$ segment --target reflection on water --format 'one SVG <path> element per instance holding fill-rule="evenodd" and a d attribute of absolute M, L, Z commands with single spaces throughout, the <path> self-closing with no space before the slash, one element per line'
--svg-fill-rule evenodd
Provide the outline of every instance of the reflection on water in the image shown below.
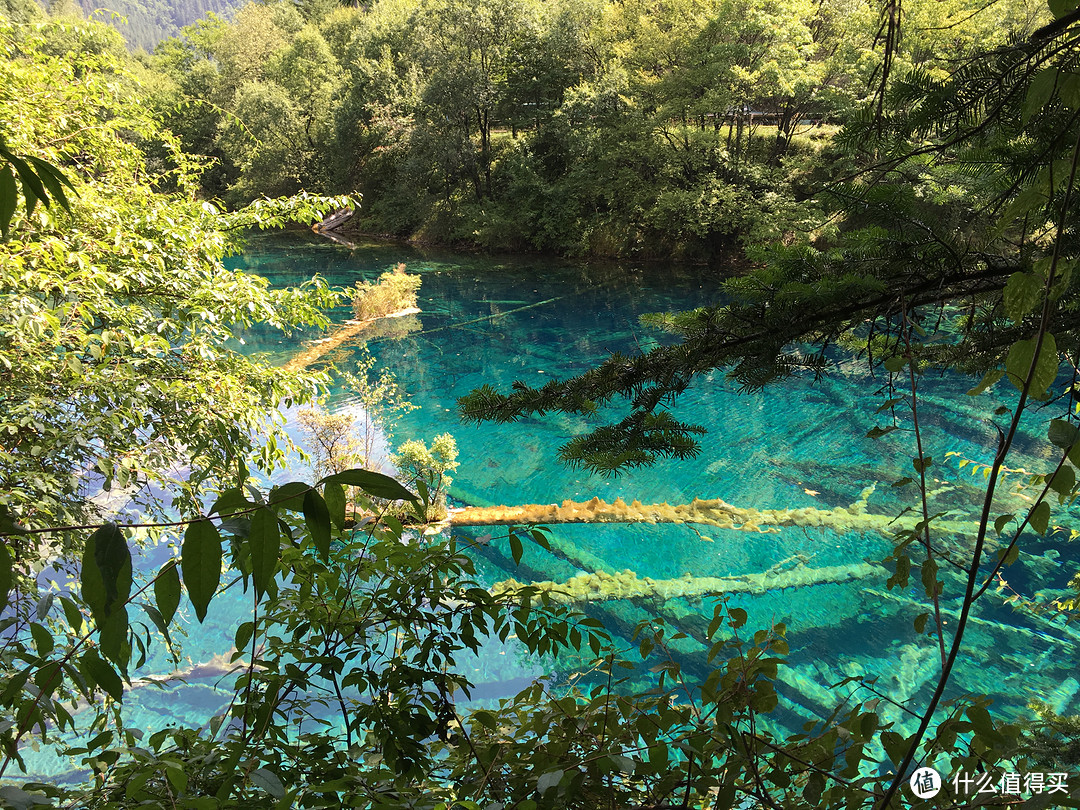
<path fill-rule="evenodd" d="M 417 409 L 403 416 L 394 442 L 452 432 L 461 451 L 451 496 L 468 505 L 543 503 L 591 499 L 679 503 L 700 496 L 763 509 L 834 508 L 853 504 L 866 486 L 877 483 L 868 511 L 894 515 L 907 506 L 915 491 L 889 486 L 911 472 L 910 436 L 901 430 L 875 441 L 865 436 L 879 422 L 877 381 L 853 362 L 820 383 L 796 379 L 752 395 L 738 394 L 718 371 L 697 381 L 674 409 L 676 417 L 707 426 L 700 456 L 608 479 L 567 469 L 556 462 L 557 447 L 591 426 L 586 418 L 554 414 L 509 425 L 462 426 L 456 414 L 456 398 L 485 383 L 505 391 L 516 379 L 535 385 L 583 371 L 614 351 L 637 352 L 671 339 L 638 324 L 641 313 L 691 308 L 712 300 L 716 274 L 702 267 L 575 265 L 535 259 L 477 258 L 376 243 L 351 251 L 308 236 L 262 236 L 234 263 L 284 286 L 319 274 L 336 286 L 374 278 L 401 261 L 423 277 L 417 321 L 364 340 L 379 368 L 391 371 Z M 940 667 L 935 641 L 914 632 L 912 621 L 927 610 L 917 577 L 906 591 L 872 580 L 817 585 L 732 597 L 731 604 L 747 610 L 751 629 L 782 621 L 789 627 L 790 667 L 781 668 L 779 722 L 798 729 L 807 717 L 826 717 L 842 695 L 827 688 L 849 676 L 877 677 L 877 690 L 923 706 Z M 637 525 L 559 525 L 555 534 L 612 573 L 628 569 L 655 579 L 752 574 L 795 558 L 814 568 L 883 559 L 893 546 L 883 534 L 803 527 L 759 534 L 705 527 Z M 964 657 L 954 673 L 951 694 L 988 693 L 1012 713 L 1024 715 L 1027 700 L 1040 697 L 1059 711 L 1079 711 L 1070 663 L 1078 641 L 1058 623 L 1017 615 L 991 588 L 967 632 Z M 939 463 L 931 469 L 932 509 L 959 523 L 971 518 L 983 479 L 957 467 L 956 458 L 988 459 L 996 433 L 987 416 L 1001 402 L 966 397 L 967 379 L 927 378 L 921 414 L 928 451 Z M 698 676 L 707 670 L 698 616 L 713 614 L 709 601 L 674 597 L 661 607 L 628 601 L 591 604 L 586 610 L 623 631 L 657 615 L 687 628 L 690 636 L 680 647 L 686 671 Z M 1031 535 L 1007 580 L 1029 594 L 1063 587 L 1080 563 L 1050 549 L 1053 544 Z M 202 680 L 171 697 L 139 695 L 124 711 L 144 714 L 147 728 L 162 724 L 161 706 L 179 722 L 200 722 L 224 699 Z M 542 671 L 512 646 L 490 645 L 466 673 L 492 697 L 513 693 L 518 680 Z M 228 648 L 245 608 L 237 602 L 235 612 L 213 611 L 207 625 L 192 627 L 185 653 L 196 662 Z M 571 562 L 532 546 L 525 551 L 525 571 L 543 579 L 564 580 L 581 571 Z M 487 584 L 526 574 L 512 564 L 508 548 L 497 539 L 484 547 L 478 566 Z M 245 335 L 247 348 L 283 363 L 300 350 L 300 342 L 260 330 Z M 1048 451 L 1038 436 L 1026 436 L 1010 466 L 1039 470 Z M 943 612 L 951 626 L 959 607 L 960 579 L 944 570 Z M 938 541 L 961 556 L 971 535 L 961 532 Z M 347 369 L 359 345 L 346 342 L 331 357 Z M 329 403 L 333 410 L 358 406 L 347 390 L 337 390 Z M 885 720 L 911 724 L 899 709 L 881 704 Z M 565 677 L 572 659 L 558 661 L 554 678 Z M 333 314 L 339 324 L 351 315 L 345 306 Z M 633 685 L 645 686 L 646 672 Z"/>

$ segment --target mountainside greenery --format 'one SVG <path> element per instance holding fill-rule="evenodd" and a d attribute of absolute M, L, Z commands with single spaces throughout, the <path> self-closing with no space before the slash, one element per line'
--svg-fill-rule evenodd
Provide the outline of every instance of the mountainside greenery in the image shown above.
<path fill-rule="evenodd" d="M 120 32 L 129 49 L 151 51 L 163 40 L 178 35 L 182 29 L 212 14 L 228 16 L 241 4 L 238 0 L 110 0 L 106 3 L 98 3 L 93 0 L 42 0 L 43 6 L 54 16 L 82 17 L 106 23 Z M 27 0 L 25 6 L 38 5 L 32 0 Z"/>

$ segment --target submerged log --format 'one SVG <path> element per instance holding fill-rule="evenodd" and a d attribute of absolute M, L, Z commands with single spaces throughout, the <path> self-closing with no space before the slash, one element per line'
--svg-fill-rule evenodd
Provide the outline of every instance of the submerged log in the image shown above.
<path fill-rule="evenodd" d="M 416 307 L 410 307 L 402 310 L 375 318 L 357 321 L 351 320 L 334 330 L 330 335 L 314 342 L 284 365 L 285 370 L 297 370 L 306 368 L 346 342 L 372 331 L 376 323 L 388 319 L 401 318 L 418 314 L 422 311 Z M 413 329 L 419 329 L 419 322 L 413 324 L 408 322 L 400 332 L 404 334 Z"/>
<path fill-rule="evenodd" d="M 693 523 L 740 531 L 763 533 L 777 532 L 783 527 L 818 527 L 844 531 L 889 533 L 912 527 L 921 517 L 916 515 L 896 516 L 866 512 L 867 500 L 875 487 L 864 488 L 859 500 L 849 506 L 826 510 L 810 508 L 788 509 L 761 509 L 738 507 L 719 499 L 695 499 L 686 504 L 641 504 L 637 499 L 628 504 L 620 497 L 610 504 L 598 498 L 585 502 L 565 501 L 561 504 L 534 504 L 514 506 L 468 507 L 450 510 L 449 519 L 451 526 L 509 525 L 527 523 L 557 524 L 566 523 Z M 975 528 L 974 522 L 938 519 L 932 523 L 933 530 L 964 535 Z"/>
<path fill-rule="evenodd" d="M 562 583 L 549 581 L 522 583 L 512 579 L 497 583 L 491 588 L 494 593 L 509 591 L 528 585 L 548 594 L 554 603 L 575 603 L 646 599 L 662 601 L 683 597 L 692 598 L 722 594 L 761 594 L 774 590 L 849 582 L 874 577 L 885 578 L 889 574 L 883 567 L 869 563 L 813 568 L 802 564 L 786 570 L 774 568 L 764 572 L 722 577 L 695 577 L 688 575 L 680 578 L 661 580 L 638 576 L 634 571 L 628 570 L 615 574 L 600 572 L 594 574 L 582 573 Z"/>

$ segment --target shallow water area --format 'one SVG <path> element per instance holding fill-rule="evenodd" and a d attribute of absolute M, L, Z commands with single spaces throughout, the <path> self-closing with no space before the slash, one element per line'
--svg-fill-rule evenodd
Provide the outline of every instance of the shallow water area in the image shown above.
<path fill-rule="evenodd" d="M 451 494 L 454 504 L 475 506 L 617 499 L 677 503 L 716 497 L 741 508 L 838 510 L 856 503 L 871 486 L 865 511 L 890 517 L 915 504 L 915 487 L 893 488 L 893 481 L 912 475 L 913 440 L 902 430 L 874 441 L 865 434 L 888 419 L 875 412 L 886 396 L 860 362 L 846 361 L 820 382 L 796 378 L 753 394 L 740 393 L 718 371 L 697 380 L 673 409 L 675 416 L 707 427 L 700 454 L 691 460 L 668 460 L 612 478 L 571 470 L 557 462 L 558 447 L 594 423 L 581 417 L 552 414 L 507 425 L 463 425 L 457 417 L 457 398 L 486 383 L 506 392 L 516 379 L 534 385 L 580 373 L 614 352 L 638 352 L 673 339 L 638 323 L 643 313 L 688 309 L 713 301 L 719 272 L 708 268 L 565 263 L 531 257 L 475 257 L 381 243 L 345 248 L 311 235 L 257 236 L 234 264 L 284 287 L 320 275 L 337 287 L 373 279 L 400 262 L 423 278 L 415 319 L 336 349 L 328 357 L 350 371 L 364 344 L 376 359 L 376 370 L 392 373 L 417 409 L 404 415 L 390 444 L 451 432 L 460 450 Z M 747 610 L 749 632 L 784 621 L 792 654 L 776 685 L 783 700 L 773 719 L 777 732 L 800 730 L 805 720 L 826 717 L 853 687 L 828 688 L 849 676 L 878 677 L 876 689 L 920 711 L 935 682 L 940 663 L 936 641 L 913 630 L 914 619 L 929 609 L 916 573 L 907 589 L 886 589 L 886 575 L 732 596 L 729 605 Z M 485 586 L 511 578 L 564 581 L 580 573 L 629 571 L 658 580 L 804 572 L 883 559 L 894 545 L 885 532 L 844 530 L 844 512 L 828 527 L 785 527 L 771 534 L 675 524 L 555 525 L 553 532 L 570 554 L 556 555 L 528 545 L 521 566 L 515 566 L 503 531 L 480 550 L 476 561 Z M 1016 613 L 992 587 L 978 608 L 948 695 L 987 693 L 1012 716 L 1026 716 L 1028 700 L 1041 698 L 1059 712 L 1077 712 L 1078 683 L 1068 665 L 1080 639 L 1062 625 Z M 958 466 L 958 458 L 988 461 L 996 436 L 989 414 L 1010 399 L 1004 386 L 977 400 L 966 396 L 969 379 L 926 376 L 920 408 L 927 453 L 937 461 L 930 470 L 931 512 L 941 512 L 959 528 L 940 541 L 959 552 L 969 543 L 982 477 Z M 690 637 L 674 646 L 691 677 L 707 673 L 702 629 L 711 617 L 713 601 L 690 595 L 665 601 L 615 599 L 583 606 L 615 632 L 625 647 L 637 622 L 657 619 L 686 628 Z M 224 706 L 229 696 L 209 673 L 164 692 L 143 689 L 123 708 L 129 721 L 153 730 L 171 721 L 197 725 Z M 558 686 L 583 659 L 530 660 L 512 643 L 491 645 L 465 668 L 482 701 L 512 695 L 534 676 L 547 673 Z M 224 599 L 205 625 L 195 625 L 186 606 L 184 654 L 193 665 L 230 651 L 236 625 L 249 618 L 250 596 Z M 1029 596 L 1039 589 L 1063 588 L 1080 560 L 1047 552 L 1060 543 L 1029 536 L 1019 563 L 1006 571 L 1008 582 Z M 267 329 L 244 333 L 245 350 L 283 364 L 319 334 L 286 339 Z M 1051 451 L 1040 435 L 1023 435 L 1010 467 L 1043 470 Z M 953 625 L 962 588 L 959 577 L 945 570 L 942 607 L 947 629 Z M 359 409 L 355 395 L 340 387 L 327 404 L 334 411 Z M 632 686 L 648 687 L 652 660 L 633 675 Z M 912 724 L 899 710 L 883 704 L 883 720 Z M 352 315 L 345 305 L 331 314 L 338 324 Z M 1067 513 L 1055 506 L 1054 523 L 1067 523 Z M 461 532 L 476 537 L 489 532 L 481 528 Z M 600 416 L 619 413 L 618 401 Z"/>

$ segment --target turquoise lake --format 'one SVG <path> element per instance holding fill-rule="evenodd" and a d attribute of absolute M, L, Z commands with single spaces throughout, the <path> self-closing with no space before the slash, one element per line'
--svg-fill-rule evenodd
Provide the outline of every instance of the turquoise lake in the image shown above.
<path fill-rule="evenodd" d="M 592 499 L 684 503 L 696 497 L 763 509 L 848 507 L 873 485 L 866 511 L 891 516 L 914 504 L 915 488 L 893 489 L 891 482 L 912 474 L 913 439 L 901 430 L 874 441 L 865 434 L 887 418 L 877 414 L 884 378 L 870 376 L 863 361 L 844 359 L 824 380 L 794 379 L 753 394 L 741 394 L 719 371 L 697 381 L 673 409 L 676 416 L 708 427 L 699 456 L 607 478 L 569 469 L 557 462 L 557 448 L 592 424 L 581 417 L 550 415 L 507 425 L 463 425 L 457 416 L 456 398 L 485 383 L 505 391 L 517 379 L 533 385 L 582 372 L 612 352 L 643 351 L 672 338 L 638 324 L 643 313 L 691 308 L 713 301 L 720 272 L 709 268 L 565 263 L 530 257 L 480 258 L 377 243 L 348 249 L 310 235 L 259 236 L 233 264 L 286 286 L 318 274 L 337 287 L 373 279 L 399 262 L 422 277 L 418 316 L 391 335 L 367 340 L 377 370 L 391 372 L 416 408 L 401 419 L 390 444 L 451 432 L 460 451 L 450 498 L 457 505 L 552 503 Z M 799 728 L 808 719 L 825 717 L 854 687 L 827 688 L 849 676 L 877 677 L 876 690 L 919 711 L 934 685 L 939 665 L 936 641 L 911 627 L 926 601 L 916 575 L 908 590 L 887 590 L 883 576 L 731 597 L 749 613 L 748 630 L 785 621 L 792 654 L 776 685 L 783 699 L 774 719 L 778 730 Z M 656 579 L 733 576 L 785 569 L 851 565 L 885 557 L 893 546 L 886 534 L 788 527 L 770 535 L 682 525 L 606 525 L 553 526 L 559 539 L 612 572 L 627 570 Z M 1012 716 L 1027 716 L 1027 702 L 1037 697 L 1061 712 L 1080 712 L 1071 661 L 1080 637 L 1057 621 L 1019 614 L 991 587 L 978 608 L 948 695 L 987 693 Z M 926 377 L 921 412 L 928 454 L 933 456 L 931 511 L 970 521 L 983 479 L 957 460 L 989 461 L 996 434 L 989 414 L 1011 398 L 1004 385 L 976 401 L 964 394 L 972 381 L 954 377 Z M 171 722 L 201 724 L 225 703 L 229 679 L 210 674 L 166 690 L 135 689 L 124 705 L 130 721 L 150 730 Z M 569 677 L 574 660 L 530 660 L 512 643 L 491 645 L 464 668 L 485 701 L 514 694 L 533 676 L 548 675 L 555 689 Z M 1076 555 L 1056 557 L 1061 541 L 1029 536 L 1019 563 L 1004 572 L 1010 587 L 1030 597 L 1057 595 L 1080 565 Z M 675 598 L 662 605 L 611 601 L 585 608 L 625 636 L 627 627 L 656 616 L 694 628 L 713 614 L 709 600 Z M 183 654 L 194 665 L 230 650 L 236 624 L 246 619 L 248 600 L 236 599 L 201 627 L 190 618 Z M 511 562 L 507 543 L 496 537 L 477 559 L 484 584 L 527 576 Z M 302 341 L 259 330 L 245 335 L 245 349 L 280 364 L 295 354 Z M 531 575 L 562 582 L 582 570 L 571 562 L 529 545 L 523 561 Z M 1044 471 L 1052 450 L 1040 436 L 1024 434 L 1009 467 Z M 703 648 L 691 639 L 677 647 L 688 674 L 705 674 Z M 961 590 L 960 578 L 945 571 L 942 607 L 951 626 Z M 359 412 L 355 395 L 339 387 L 326 404 L 333 411 Z M 332 359 L 348 370 L 360 355 L 356 344 L 336 350 Z M 61 772 L 64 765 L 44 754 L 35 760 L 42 771 Z M 882 703 L 884 719 L 910 724 L 900 709 Z M 171 669 L 161 654 L 149 663 L 159 673 Z M 940 540 L 961 554 L 963 535 Z M 1055 508 L 1054 524 L 1068 524 L 1068 512 Z M 347 306 L 332 313 L 337 323 L 351 317 Z M 634 685 L 647 686 L 647 674 L 638 674 Z M 1046 424 L 1037 413 L 1030 424 Z"/>

